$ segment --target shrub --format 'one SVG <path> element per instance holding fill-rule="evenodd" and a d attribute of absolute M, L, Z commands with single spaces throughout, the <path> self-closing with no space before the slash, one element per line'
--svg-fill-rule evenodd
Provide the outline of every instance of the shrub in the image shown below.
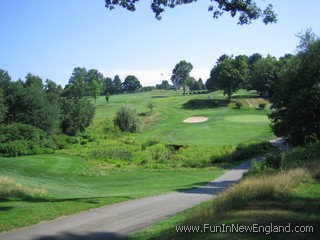
<path fill-rule="evenodd" d="M 240 109 L 243 105 L 242 103 L 238 102 L 236 102 L 235 105 L 236 109 Z"/>
<path fill-rule="evenodd" d="M 266 104 L 267 103 L 261 103 L 257 106 L 259 106 L 259 109 L 263 110 L 264 108 L 265 110 Z"/>
<path fill-rule="evenodd" d="M 95 150 L 91 152 L 91 157 L 94 159 L 100 159 L 105 160 L 112 159 L 116 159 L 128 161 L 132 159 L 132 154 L 130 150 L 123 148 L 113 148 L 115 149 L 103 150 Z"/>
<path fill-rule="evenodd" d="M 135 109 L 127 105 L 123 105 L 118 111 L 114 120 L 115 125 L 119 127 L 123 132 L 129 132 L 133 133 L 141 131 L 140 130 L 140 121 L 138 117 L 138 115 Z"/>

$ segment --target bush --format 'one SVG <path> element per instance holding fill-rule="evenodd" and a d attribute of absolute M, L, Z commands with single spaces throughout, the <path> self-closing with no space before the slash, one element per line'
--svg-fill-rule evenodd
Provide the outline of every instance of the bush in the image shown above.
<path fill-rule="evenodd" d="M 127 105 L 123 105 L 118 111 L 114 120 L 115 125 L 119 127 L 123 132 L 129 132 L 133 133 L 141 131 L 140 130 L 140 121 L 138 117 L 138 115 L 135 109 Z"/>
<path fill-rule="evenodd" d="M 242 103 L 238 102 L 236 102 L 235 105 L 236 109 L 240 109 L 243 105 Z"/>
<path fill-rule="evenodd" d="M 266 106 L 266 103 L 261 103 L 257 106 L 259 106 L 259 109 L 264 110 Z"/>
<path fill-rule="evenodd" d="M 220 150 L 218 154 L 211 157 L 211 163 L 227 162 L 231 162 L 245 160 L 255 156 L 266 151 L 267 150 L 271 148 L 271 147 L 270 143 L 266 142 L 257 143 L 253 142 L 254 143 L 243 144 L 239 144 L 235 147 L 229 146 L 223 146 Z"/>
<path fill-rule="evenodd" d="M 132 159 L 132 154 L 130 150 L 123 148 L 113 148 L 115 149 L 103 150 L 98 150 L 92 151 L 91 156 L 94 159 L 99 159 L 104 160 L 115 159 L 128 161 Z"/>

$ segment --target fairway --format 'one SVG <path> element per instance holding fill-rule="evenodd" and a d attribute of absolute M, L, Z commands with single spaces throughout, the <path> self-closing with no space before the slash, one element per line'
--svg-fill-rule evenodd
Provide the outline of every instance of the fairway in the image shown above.
<path fill-rule="evenodd" d="M 244 115 L 239 115 L 226 117 L 225 120 L 233 122 L 246 123 L 269 123 L 269 119 L 264 115 L 251 114 L 251 115 L 246 114 Z"/>

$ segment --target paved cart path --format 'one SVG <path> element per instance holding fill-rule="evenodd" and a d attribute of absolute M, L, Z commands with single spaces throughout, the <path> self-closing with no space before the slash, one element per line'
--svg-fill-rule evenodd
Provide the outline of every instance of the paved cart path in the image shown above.
<path fill-rule="evenodd" d="M 132 233 L 140 230 L 170 216 L 194 206 L 200 203 L 211 199 L 221 192 L 235 183 L 242 177 L 243 173 L 249 169 L 251 161 L 247 161 L 233 169 L 206 185 L 189 191 L 171 193 L 163 195 L 133 200 L 98 208 L 77 214 L 67 216 L 51 221 L 44 222 L 25 228 L 20 229 L 10 232 L 0 234 L 0 240 L 54 240 L 58 239 L 75 240 L 94 240 L 119 239 Z"/>

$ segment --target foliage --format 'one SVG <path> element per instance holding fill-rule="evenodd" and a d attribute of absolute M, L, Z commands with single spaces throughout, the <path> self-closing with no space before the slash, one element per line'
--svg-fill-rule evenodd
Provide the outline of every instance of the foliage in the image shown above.
<path fill-rule="evenodd" d="M 62 99 L 61 123 L 61 128 L 62 132 L 68 135 L 74 136 L 75 135 L 79 132 L 84 132 L 85 130 L 91 123 L 95 114 L 95 107 L 86 99 L 74 99 L 70 98 L 72 99 Z"/>
<path fill-rule="evenodd" d="M 285 65 L 280 73 L 280 81 L 276 88 L 272 101 L 276 108 L 269 116 L 272 123 L 272 129 L 275 135 L 278 136 L 284 137 L 288 143 L 295 145 L 303 145 L 310 142 L 320 140 L 320 76 L 318 71 L 320 64 L 320 40 L 310 46 L 308 50 L 299 53 L 296 57 L 289 59 L 286 65 Z"/>
<path fill-rule="evenodd" d="M 137 113 L 135 109 L 127 105 L 123 105 L 118 111 L 114 120 L 115 125 L 116 125 L 124 132 L 129 132 L 133 133 L 141 131 L 140 130 L 140 121 Z"/>
<path fill-rule="evenodd" d="M 172 75 L 171 80 L 175 87 L 178 88 L 182 86 L 183 90 L 183 91 L 184 96 L 186 92 L 186 88 L 190 79 L 190 72 L 192 71 L 193 67 L 191 63 L 187 62 L 184 59 L 177 64 L 176 65 L 172 72 Z"/>
<path fill-rule="evenodd" d="M 259 60 L 255 61 L 252 65 L 250 73 L 250 89 L 257 90 L 255 91 L 259 92 L 261 97 L 262 97 L 267 94 L 270 95 L 271 92 L 274 84 L 277 79 L 277 73 L 276 75 L 277 70 L 276 66 L 277 60 L 273 57 L 269 56 L 266 58 L 262 58 Z"/>
<path fill-rule="evenodd" d="M 139 91 L 141 88 L 142 87 L 139 80 L 134 76 L 132 75 L 128 75 L 130 76 L 127 76 L 122 84 L 122 90 L 126 92 L 133 93 Z"/>
<path fill-rule="evenodd" d="M 125 148 L 111 148 L 113 149 L 103 150 L 96 150 L 92 151 L 91 156 L 91 158 L 96 159 L 108 160 L 111 159 L 117 159 L 126 161 L 130 161 L 132 158 L 132 154 L 130 150 Z"/>
<path fill-rule="evenodd" d="M 95 101 L 96 104 L 96 100 L 99 95 L 100 95 L 100 91 L 101 91 L 100 87 L 97 81 L 95 80 L 93 80 L 90 87 L 90 95 Z"/>
<path fill-rule="evenodd" d="M 147 104 L 147 108 L 149 108 L 151 113 L 152 113 L 154 108 L 155 108 L 155 106 L 154 102 L 148 102 Z"/>
<path fill-rule="evenodd" d="M 222 90 L 224 95 L 227 95 L 229 102 L 231 99 L 232 94 L 239 90 L 246 80 L 248 75 L 248 69 L 247 58 L 242 55 L 235 57 L 235 59 L 226 55 L 222 55 L 218 60 L 217 65 L 212 69 L 210 73 L 210 77 L 206 83 L 206 87 L 210 90 L 214 91 L 215 90 Z"/>
<path fill-rule="evenodd" d="M 259 106 L 259 109 L 264 110 L 266 106 L 266 103 L 261 103 L 257 106 Z"/>
<path fill-rule="evenodd" d="M 263 10 L 253 1 L 229 1 L 213 0 L 217 5 L 209 5 L 208 10 L 213 12 L 213 17 L 217 18 L 225 12 L 229 12 L 233 18 L 239 12 L 239 19 L 238 24 L 250 24 L 252 20 L 255 20 L 261 18 L 265 24 L 277 22 L 277 16 L 274 12 L 271 4 L 269 5 Z M 175 6 L 196 2 L 196 0 L 181 1 L 179 0 L 164 1 L 160 1 L 153 0 L 151 3 L 151 8 L 155 15 L 156 19 L 161 20 L 161 15 L 167 7 L 172 8 L 177 7 Z M 115 8 L 115 6 L 120 6 L 128 10 L 133 11 L 136 9 L 135 4 L 140 0 L 127 0 L 117 1 L 105 0 L 105 7 L 111 10 Z"/>
<path fill-rule="evenodd" d="M 240 102 L 236 102 L 235 105 L 237 109 L 239 109 L 244 105 Z"/>

